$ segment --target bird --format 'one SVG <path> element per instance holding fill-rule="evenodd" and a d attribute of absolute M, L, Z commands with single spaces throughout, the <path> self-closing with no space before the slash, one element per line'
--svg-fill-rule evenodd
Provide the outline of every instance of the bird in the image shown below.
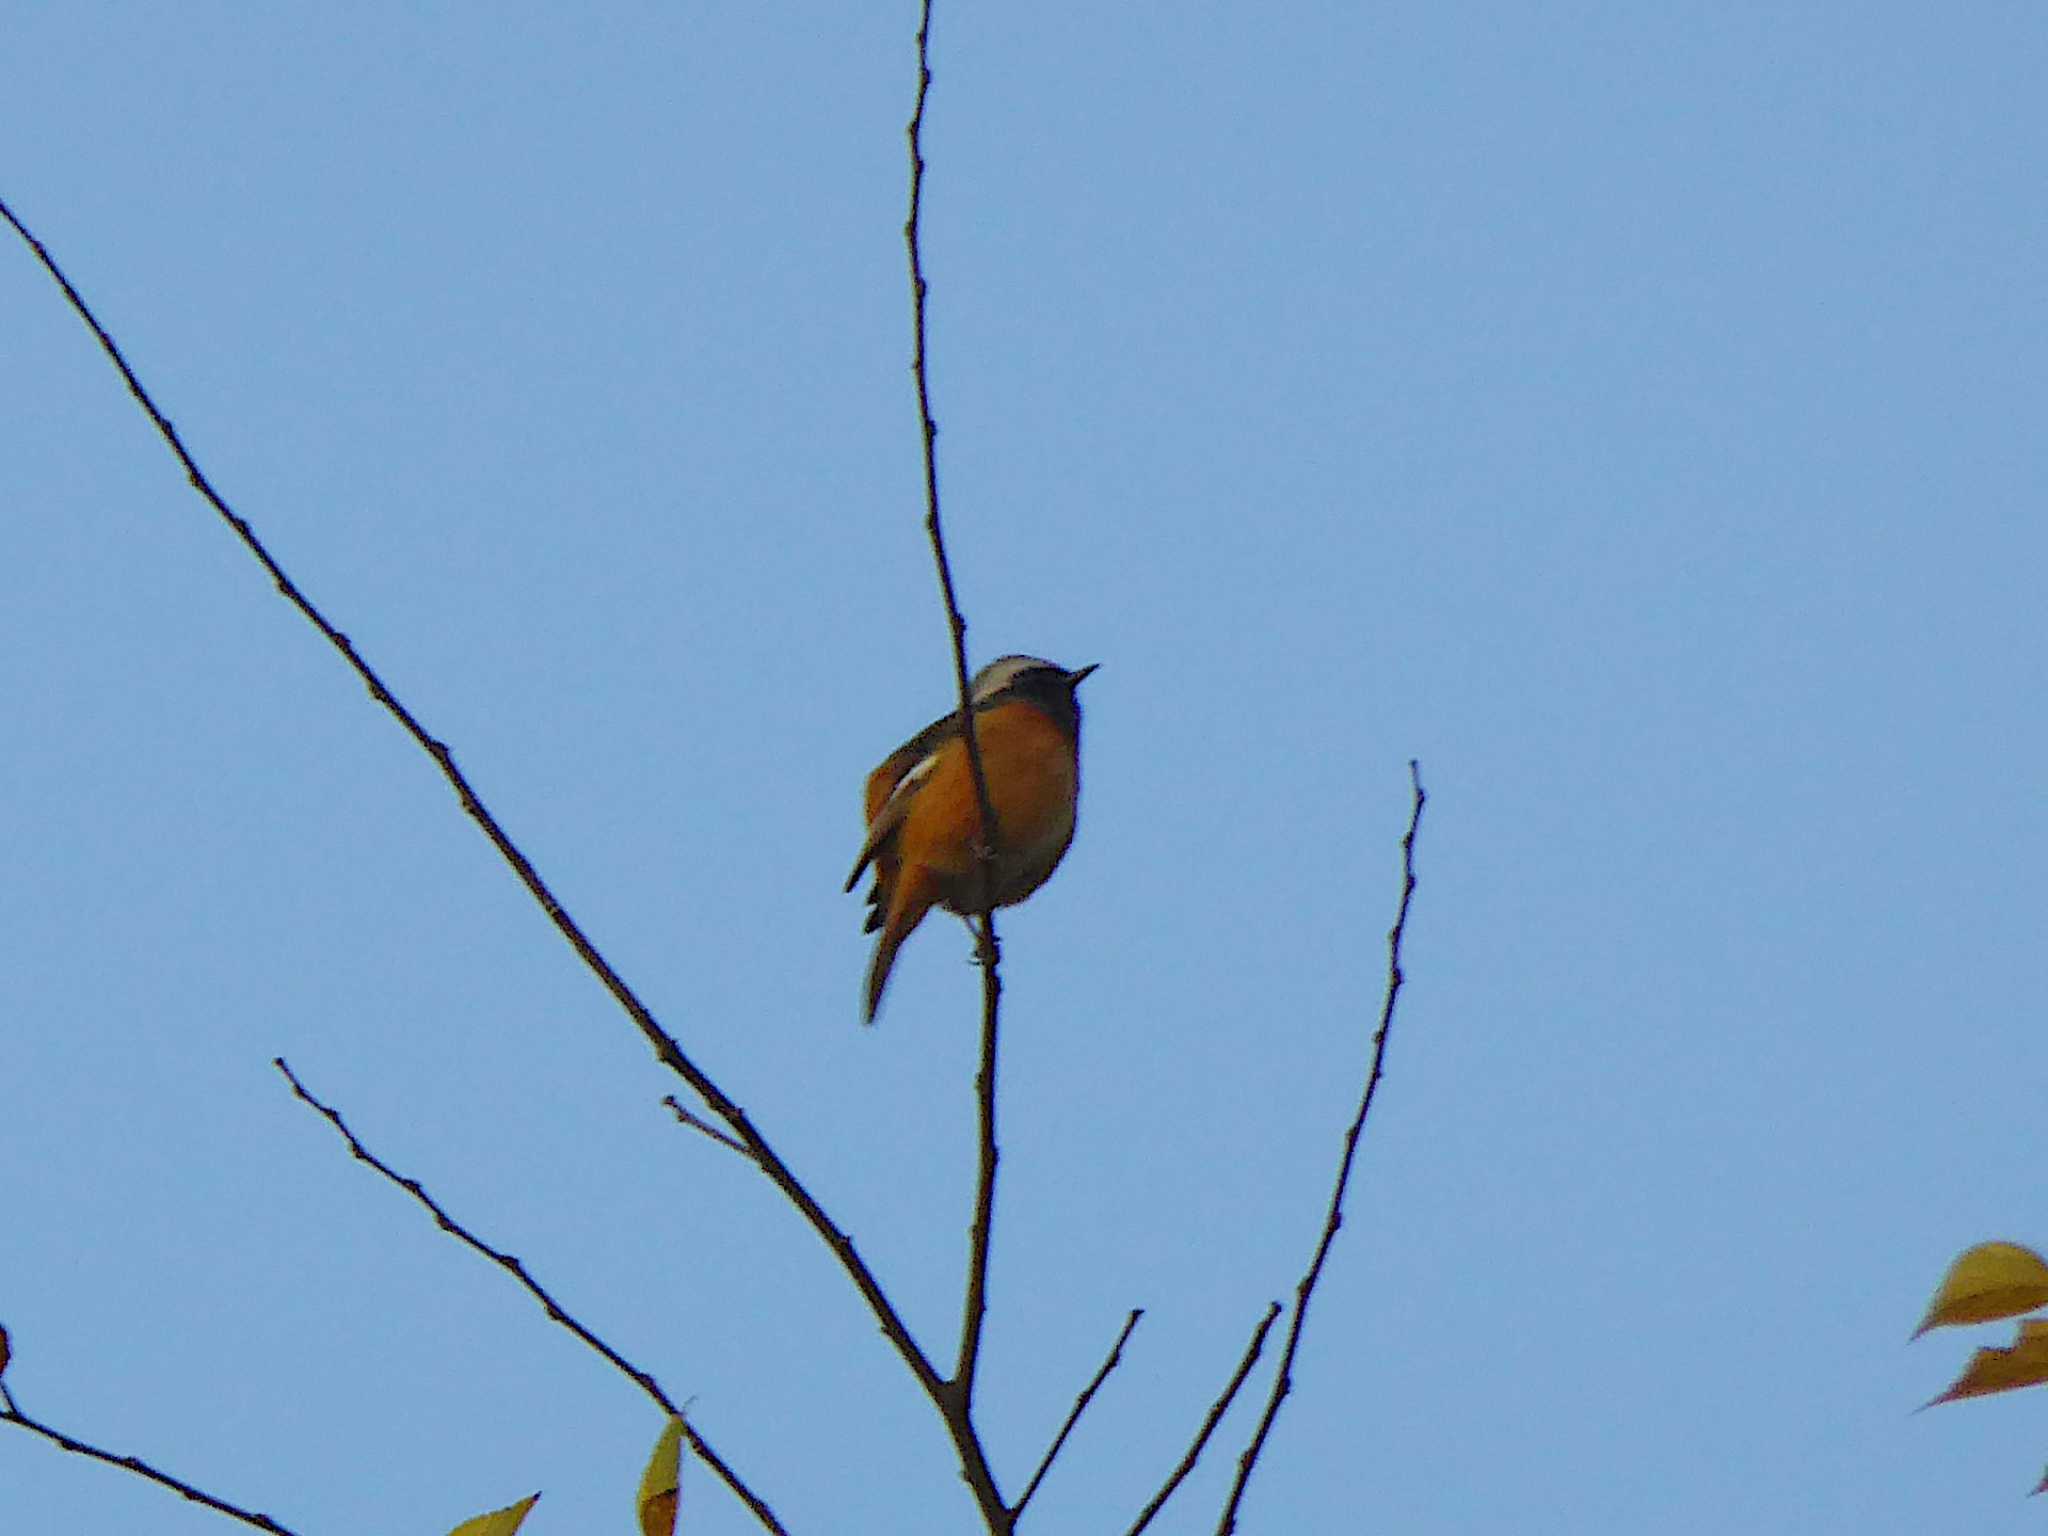
<path fill-rule="evenodd" d="M 982 911 L 988 897 L 996 908 L 1021 903 L 1049 879 L 1073 841 L 1078 803 L 1080 711 L 1076 688 L 1100 663 L 1071 670 L 1037 657 L 1012 653 L 991 662 L 974 675 L 969 691 L 977 741 L 996 829 L 985 898 L 977 850 L 983 843 L 980 814 L 959 710 L 934 721 L 895 750 L 866 778 L 864 798 L 866 836 L 844 890 L 851 892 L 869 866 L 875 871 L 864 932 L 880 932 L 865 981 L 862 1021 L 873 1024 L 899 949 L 932 908 L 938 905 L 966 919 Z"/>

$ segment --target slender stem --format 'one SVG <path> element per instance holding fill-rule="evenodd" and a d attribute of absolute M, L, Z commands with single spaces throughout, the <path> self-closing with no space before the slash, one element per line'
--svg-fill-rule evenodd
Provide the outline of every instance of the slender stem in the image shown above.
<path fill-rule="evenodd" d="M 744 1482 L 702 1436 L 651 1374 L 639 1369 L 563 1307 L 538 1281 L 516 1256 L 490 1246 L 456 1218 L 415 1179 L 401 1174 L 371 1151 L 350 1128 L 339 1111 L 313 1095 L 281 1056 L 272 1063 L 288 1082 L 295 1097 L 326 1119 L 346 1142 L 352 1155 L 412 1198 L 432 1215 L 440 1229 L 505 1270 L 540 1304 L 548 1316 L 638 1385 L 669 1416 L 683 1421 L 683 1433 L 694 1451 L 774 1536 L 788 1535 L 768 1506 Z"/>
<path fill-rule="evenodd" d="M 981 841 L 976 851 L 980 877 L 980 904 L 977 955 L 984 976 L 980 1063 L 977 1075 L 978 1166 L 958 1355 L 942 1406 L 968 1481 L 991 1531 L 1006 1532 L 1012 1523 L 973 1424 L 973 1400 L 986 1308 L 986 1290 L 999 1156 L 996 1129 L 1000 951 L 993 916 L 993 857 L 1000 833 L 990 797 L 975 721 L 965 647 L 966 622 L 960 608 L 943 534 L 936 454 L 937 425 L 932 412 L 927 348 L 927 284 L 920 250 L 924 171 L 922 131 L 931 82 L 930 55 L 931 0 L 922 0 L 917 36 L 918 83 L 907 135 L 911 170 L 909 208 L 904 231 L 913 297 L 913 370 L 921 428 L 927 516 L 925 520 L 951 633 L 955 676 L 967 755 L 980 821 Z"/>
<path fill-rule="evenodd" d="M 965 646 L 966 621 L 960 608 L 943 535 L 936 453 L 938 427 L 932 410 L 928 358 L 927 282 L 922 262 L 921 239 L 925 162 L 922 144 L 924 116 L 932 78 L 929 62 L 931 0 L 922 0 L 917 35 L 918 83 L 907 133 L 911 173 L 908 216 L 904 228 L 913 297 L 913 373 L 920 419 L 926 509 L 925 527 L 931 544 L 950 631 L 956 681 L 971 776 L 981 819 L 982 841 L 977 850 L 982 882 L 981 958 L 985 967 L 993 968 L 995 943 L 992 915 L 991 865 L 998 831 L 989 794 L 973 709 Z"/>
<path fill-rule="evenodd" d="M 986 1312 L 986 1289 L 992 1237 L 999 1151 L 997 1135 L 998 1010 L 1000 989 L 993 963 L 984 967 L 984 994 L 981 1033 L 980 1065 L 976 1079 L 978 1134 L 978 1173 L 959 1349 L 953 1382 L 965 1411 L 971 1411 Z"/>
<path fill-rule="evenodd" d="M 1291 1373 L 1312 1296 L 1342 1221 L 1342 1207 L 1359 1140 L 1383 1074 L 1388 1035 L 1405 978 L 1401 963 L 1402 943 L 1416 885 L 1414 846 L 1427 797 L 1419 778 L 1419 763 L 1410 760 L 1412 803 L 1410 823 L 1402 840 L 1402 887 L 1395 920 L 1388 934 L 1387 978 L 1376 1032 L 1372 1038 L 1369 1069 L 1356 1112 L 1345 1134 L 1341 1158 L 1322 1232 L 1307 1270 L 1296 1288 L 1296 1300 L 1271 1393 L 1252 1438 L 1239 1460 L 1238 1469 L 1217 1527 L 1217 1536 L 1228 1536 L 1236 1527 L 1236 1516 L 1250 1478 L 1282 1404 L 1291 1389 Z"/>
<path fill-rule="evenodd" d="M 1129 1528 L 1125 1536 L 1140 1536 L 1195 1466 L 1202 1452 L 1260 1355 L 1269 1332 L 1280 1311 L 1278 1302 L 1270 1303 L 1227 1385 L 1211 1406 L 1194 1440 L 1175 1470 Z"/>
<path fill-rule="evenodd" d="M 1096 1393 L 1121 1360 L 1122 1351 L 1143 1315 L 1143 1308 L 1134 1308 L 1129 1314 L 1106 1359 L 1090 1381 L 1078 1396 L 1060 1429 L 1048 1448 L 1012 1510 L 1013 1520 L 1021 1517 L 1076 1424 Z"/>
<path fill-rule="evenodd" d="M 679 1416 L 680 1410 L 652 1375 L 635 1366 L 566 1310 L 516 1256 L 489 1245 L 449 1212 L 418 1180 L 403 1174 L 371 1151 L 349 1126 L 340 1112 L 314 1095 L 281 1056 L 272 1063 L 289 1084 L 294 1096 L 329 1122 L 346 1143 L 352 1155 L 423 1207 L 441 1230 L 506 1271 L 538 1302 L 551 1321 L 563 1327 L 630 1379 L 669 1416 Z"/>
<path fill-rule="evenodd" d="M 21 1411 L 11 1391 L 0 1385 L 0 1423 L 10 1423 L 39 1436 L 66 1451 L 126 1470 L 175 1492 L 184 1498 L 274 1536 L 295 1536 L 295 1532 L 264 1514 L 242 1508 L 204 1491 L 136 1457 L 120 1455 L 79 1440 L 37 1420 Z"/>
<path fill-rule="evenodd" d="M 663 1106 L 669 1108 L 679 1123 L 701 1134 L 745 1158 L 752 1159 L 752 1154 L 746 1146 L 731 1135 L 706 1121 L 687 1108 L 673 1095 L 666 1095 L 661 1101 Z"/>

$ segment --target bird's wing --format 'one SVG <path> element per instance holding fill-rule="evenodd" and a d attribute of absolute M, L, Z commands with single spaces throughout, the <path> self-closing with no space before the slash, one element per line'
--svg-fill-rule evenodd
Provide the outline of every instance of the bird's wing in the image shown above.
<path fill-rule="evenodd" d="M 869 780 L 869 800 L 872 805 L 878 790 L 888 785 L 886 796 L 870 816 L 865 840 L 855 865 L 845 882 L 844 891 L 851 892 L 866 868 L 881 847 L 902 823 L 921 785 L 934 769 L 939 755 L 936 747 L 910 759 L 910 750 L 923 740 L 920 736 L 876 770 Z M 886 777 L 902 758 L 909 758 L 908 765 L 892 782 Z"/>

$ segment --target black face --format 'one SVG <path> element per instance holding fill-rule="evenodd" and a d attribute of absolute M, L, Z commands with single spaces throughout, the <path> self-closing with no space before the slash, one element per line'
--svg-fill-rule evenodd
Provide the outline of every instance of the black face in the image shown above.
<path fill-rule="evenodd" d="M 1011 653 L 983 666 L 970 681 L 970 694 L 977 703 L 1013 689 L 1021 683 L 1033 688 L 1047 687 L 1055 679 L 1069 690 L 1097 668 L 1094 663 L 1071 672 L 1043 658 Z"/>
<path fill-rule="evenodd" d="M 1032 704 L 1062 725 L 1070 735 L 1078 735 L 1080 715 L 1075 688 L 1094 666 L 1071 671 L 1040 659 L 1024 656 L 1005 656 L 983 668 L 974 679 L 975 708 L 979 711 L 1000 702 L 1020 699 Z"/>
<path fill-rule="evenodd" d="M 1064 670 L 1043 659 L 1021 654 L 1009 654 L 988 663 L 975 673 L 970 682 L 970 695 L 977 703 L 1009 691 L 1019 680 L 1036 673 L 1064 675 Z"/>

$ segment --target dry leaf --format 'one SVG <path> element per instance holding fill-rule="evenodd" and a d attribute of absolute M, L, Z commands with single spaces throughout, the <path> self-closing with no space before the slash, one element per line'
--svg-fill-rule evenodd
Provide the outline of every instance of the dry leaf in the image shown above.
<path fill-rule="evenodd" d="M 2015 1344 L 2009 1349 L 1981 1348 L 1975 1351 L 1966 1369 L 1948 1389 L 1925 1406 L 2048 1383 L 2048 1321 L 2032 1320 L 2021 1322 Z"/>
<path fill-rule="evenodd" d="M 1971 1247 L 1958 1257 L 1950 1267 L 1913 1338 L 1933 1328 L 1998 1320 L 2019 1315 L 2048 1303 L 2048 1264 L 2034 1250 L 2008 1242 L 1988 1242 Z"/>
<path fill-rule="evenodd" d="M 678 1511 L 680 1456 L 683 1422 L 680 1417 L 670 1417 L 658 1438 L 641 1480 L 637 1503 L 642 1536 L 674 1536 Z"/>
<path fill-rule="evenodd" d="M 513 1505 L 466 1521 L 450 1532 L 448 1536 L 514 1536 L 540 1496 L 538 1492 Z"/>

